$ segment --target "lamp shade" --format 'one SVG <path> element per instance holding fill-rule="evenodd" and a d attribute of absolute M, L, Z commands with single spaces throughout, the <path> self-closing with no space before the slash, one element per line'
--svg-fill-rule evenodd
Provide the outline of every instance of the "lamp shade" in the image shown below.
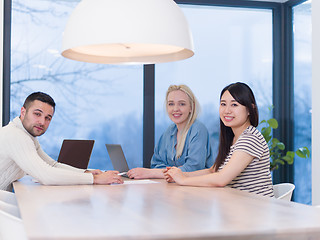
<path fill-rule="evenodd" d="M 172 0 L 82 0 L 72 13 L 68 21 L 63 35 L 62 48 L 62 56 L 75 60 L 94 63 L 117 64 L 136 63 L 149 64 L 176 61 L 188 58 L 194 55 L 192 37 L 185 17 L 178 5 Z"/>

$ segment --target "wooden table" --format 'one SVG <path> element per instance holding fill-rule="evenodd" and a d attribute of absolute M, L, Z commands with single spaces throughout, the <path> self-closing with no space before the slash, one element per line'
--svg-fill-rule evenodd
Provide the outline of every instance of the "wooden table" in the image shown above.
<path fill-rule="evenodd" d="M 257 239 L 261 240 L 270 239 L 304 239 L 313 240 L 320 239 L 320 210 L 314 207 L 272 198 L 262 197 L 228 188 L 182 187 L 175 184 L 168 184 L 161 180 L 154 180 L 161 182 L 150 184 L 137 184 L 102 186 L 94 185 L 64 186 L 44 186 L 33 182 L 28 176 L 13 184 L 22 216 L 29 239 L 121 239 L 239 239 L 248 240 Z"/>

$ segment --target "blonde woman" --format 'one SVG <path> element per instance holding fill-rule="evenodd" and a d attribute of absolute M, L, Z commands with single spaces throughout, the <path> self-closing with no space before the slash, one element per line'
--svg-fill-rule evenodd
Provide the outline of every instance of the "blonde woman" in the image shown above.
<path fill-rule="evenodd" d="M 199 106 L 197 101 L 191 89 L 185 85 L 170 85 L 166 94 L 166 111 L 173 124 L 169 126 L 160 138 L 155 148 L 153 156 L 151 160 L 151 169 L 145 168 L 136 168 L 132 169 L 128 172 L 128 176 L 135 179 L 150 178 L 164 178 L 163 169 L 174 166 L 182 170 L 180 171 L 187 172 L 194 171 L 211 167 L 213 163 L 213 158 L 212 156 L 208 130 L 203 124 L 196 119 L 198 114 Z"/>

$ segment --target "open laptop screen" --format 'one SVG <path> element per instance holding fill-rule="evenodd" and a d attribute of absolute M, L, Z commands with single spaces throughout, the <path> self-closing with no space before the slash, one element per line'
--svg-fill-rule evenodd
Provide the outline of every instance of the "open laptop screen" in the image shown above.
<path fill-rule="evenodd" d="M 94 143 L 94 140 L 75 140 L 65 139 L 62 144 L 59 155 L 58 160 L 58 162 L 70 165 L 74 167 L 83 169 L 87 169 L 92 151 Z"/>
<path fill-rule="evenodd" d="M 106 144 L 107 152 L 108 150 L 109 157 L 112 163 L 114 170 L 116 170 L 120 172 L 125 172 L 129 171 L 129 168 L 124 154 L 122 149 L 121 145 L 117 144 Z"/>

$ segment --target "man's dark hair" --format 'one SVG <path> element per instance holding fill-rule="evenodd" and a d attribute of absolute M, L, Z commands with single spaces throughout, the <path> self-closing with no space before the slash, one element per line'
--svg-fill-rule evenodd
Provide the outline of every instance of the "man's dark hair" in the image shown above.
<path fill-rule="evenodd" d="M 35 92 L 31 94 L 26 98 L 26 99 L 23 105 L 23 106 L 26 110 L 32 102 L 36 100 L 46 103 L 52 106 L 55 112 L 55 105 L 56 105 L 52 97 L 45 93 L 41 92 Z"/>

